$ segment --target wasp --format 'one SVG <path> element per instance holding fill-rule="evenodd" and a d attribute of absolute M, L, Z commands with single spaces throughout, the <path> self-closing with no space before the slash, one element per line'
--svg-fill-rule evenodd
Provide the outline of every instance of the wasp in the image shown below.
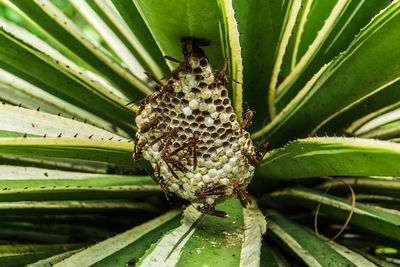
<path fill-rule="evenodd" d="M 160 92 L 157 91 L 143 98 L 136 100 L 130 102 L 125 105 L 127 106 L 136 103 L 140 103 L 140 105 L 136 112 L 136 116 L 139 116 L 142 112 L 147 104 L 153 101 L 159 97 L 160 96 Z"/>
<path fill-rule="evenodd" d="M 252 203 L 251 199 L 248 196 L 248 195 L 247 191 L 243 191 L 238 184 L 239 183 L 234 183 L 233 186 L 235 191 L 242 206 L 245 208 L 247 207 L 247 205 Z"/>
<path fill-rule="evenodd" d="M 160 144 L 159 151 L 163 150 L 166 146 L 168 142 L 171 143 L 172 141 L 172 138 L 178 131 L 178 128 L 174 128 L 169 131 L 164 132 L 162 135 L 157 138 L 152 142 L 151 141 L 150 146 L 152 146 L 157 143 L 160 142 Z M 170 140 L 171 140 L 171 141 L 167 141 Z"/>
<path fill-rule="evenodd" d="M 161 144 L 159 150 L 159 151 L 161 151 L 160 157 L 164 157 L 166 152 L 171 144 L 174 137 L 178 131 L 178 128 L 175 128 L 171 130 L 171 131 L 166 134 L 165 138 L 161 139 Z"/>
<path fill-rule="evenodd" d="M 174 91 L 174 89 L 172 85 L 173 81 L 170 81 L 165 85 L 159 80 L 156 78 L 151 74 L 147 72 L 144 72 L 146 76 L 147 76 L 155 82 L 156 84 L 160 86 L 159 96 L 163 98 L 167 95 L 173 93 Z"/>
<path fill-rule="evenodd" d="M 203 207 L 197 206 L 197 210 L 202 213 L 204 214 L 208 214 L 214 216 L 225 218 L 227 218 L 227 213 L 223 211 L 219 210 L 215 210 L 215 206 L 207 205 L 205 204 Z"/>
<path fill-rule="evenodd" d="M 147 143 L 148 141 L 146 139 L 138 143 L 138 139 L 136 137 L 135 143 L 133 157 L 134 161 L 137 162 L 141 160 L 143 155 L 144 147 Z"/>
<path fill-rule="evenodd" d="M 221 195 L 225 193 L 226 186 L 224 185 L 214 185 L 210 186 L 205 186 L 198 190 L 196 190 L 195 195 L 198 197 L 204 197 L 214 195 Z"/>
<path fill-rule="evenodd" d="M 136 116 L 139 116 L 143 111 L 146 105 L 159 98 L 159 97 L 163 97 L 163 98 L 168 94 L 173 93 L 174 89 L 172 85 L 172 81 L 170 82 L 166 85 L 163 84 L 157 79 L 154 76 L 147 72 L 144 73 L 149 77 L 149 78 L 153 80 L 159 85 L 161 89 L 143 98 L 136 100 L 130 102 L 125 105 L 127 106 L 136 103 L 140 103 L 140 105 L 136 112 Z"/>
<path fill-rule="evenodd" d="M 243 115 L 242 119 L 243 119 L 241 126 L 241 129 L 245 129 L 249 127 L 252 124 L 251 120 L 254 114 L 254 112 L 249 109 L 247 109 L 247 110 Z"/>
<path fill-rule="evenodd" d="M 169 192 L 167 183 L 165 177 L 161 176 L 159 164 L 157 163 L 154 170 L 154 176 L 155 177 L 151 176 L 155 181 L 156 182 L 160 185 L 161 190 L 163 191 L 165 195 L 167 200 L 169 200 L 168 195 L 170 194 Z"/>
<path fill-rule="evenodd" d="M 148 122 L 143 124 L 140 130 L 140 133 L 144 133 L 148 132 L 148 131 L 153 129 L 158 125 L 160 121 L 156 118 L 154 118 L 154 119 Z"/>
<path fill-rule="evenodd" d="M 173 176 L 177 179 L 179 179 L 179 177 L 178 176 L 170 165 L 171 165 L 176 169 L 181 171 L 182 172 L 187 172 L 188 170 L 181 162 L 165 155 L 165 156 L 162 157 L 168 168 Z"/>
<path fill-rule="evenodd" d="M 192 156 L 193 154 L 193 170 L 195 170 L 197 166 L 197 144 L 199 139 L 199 135 L 197 134 L 198 133 L 194 134 L 190 142 L 184 144 L 180 147 L 173 151 L 170 155 L 171 156 L 175 155 L 176 154 L 181 151 L 182 151 L 181 156 L 180 154 L 179 160 L 180 160 L 186 157 L 191 154 Z"/>
<path fill-rule="evenodd" d="M 260 150 L 253 146 L 252 149 L 254 152 L 251 152 L 244 148 L 241 150 L 241 154 L 245 156 L 250 164 L 255 167 L 259 167 L 259 166 L 265 155 L 268 151 L 270 144 L 269 142 L 266 142 Z"/>
<path fill-rule="evenodd" d="M 240 84 L 241 83 L 231 77 L 227 75 L 226 74 L 226 70 L 228 62 L 228 57 L 226 57 L 224 61 L 223 67 L 222 67 L 221 71 L 216 71 L 217 76 L 216 77 L 217 83 L 222 83 L 222 84 L 225 88 L 228 83 L 229 79 L 233 81 L 238 84 Z"/>
<path fill-rule="evenodd" d="M 255 156 L 254 152 L 251 152 L 246 149 L 247 148 L 242 148 L 241 150 L 241 154 L 246 157 L 250 165 L 251 165 L 257 168 L 258 166 L 259 168 L 260 163 Z"/>
<path fill-rule="evenodd" d="M 190 65 L 188 61 L 187 60 L 179 61 L 179 60 L 169 56 L 164 56 L 164 58 L 174 62 L 179 63 L 179 66 L 173 70 L 173 71 L 166 75 L 162 78 L 160 79 L 162 80 L 167 78 L 173 76 L 180 71 L 186 70 L 189 71 L 190 69 Z"/>
<path fill-rule="evenodd" d="M 256 149 L 254 153 L 255 153 L 254 156 L 258 162 L 261 162 L 263 159 L 266 153 L 267 153 L 270 146 L 270 142 L 266 142 L 266 144 L 265 142 L 261 149 Z"/>

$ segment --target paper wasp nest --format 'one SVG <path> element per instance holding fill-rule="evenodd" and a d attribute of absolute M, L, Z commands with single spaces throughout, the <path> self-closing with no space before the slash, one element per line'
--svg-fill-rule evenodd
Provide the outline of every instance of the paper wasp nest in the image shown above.
<path fill-rule="evenodd" d="M 232 107 L 226 87 L 227 77 L 221 72 L 213 70 L 202 50 L 193 44 L 189 52 L 184 50 L 185 58 L 178 68 L 172 72 L 172 77 L 164 84 L 170 89 L 161 88 L 154 100 L 149 96 L 142 103 L 136 118 L 136 123 L 139 129 L 137 144 L 144 144 L 142 152 L 145 159 L 151 162 L 154 168 L 159 167 L 160 175 L 164 188 L 192 202 L 206 205 L 212 207 L 228 198 L 237 195 L 234 185 L 245 191 L 254 173 L 254 167 L 249 164 L 247 158 L 240 152 L 244 148 L 250 152 L 253 148 L 249 133 L 242 128 Z M 212 190 L 219 187 L 221 190 Z"/>

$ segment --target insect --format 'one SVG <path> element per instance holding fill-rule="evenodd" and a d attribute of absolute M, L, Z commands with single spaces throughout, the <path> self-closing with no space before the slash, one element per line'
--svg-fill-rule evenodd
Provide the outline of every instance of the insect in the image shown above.
<path fill-rule="evenodd" d="M 254 153 L 254 152 L 249 151 L 245 148 L 242 148 L 241 150 L 241 154 L 247 158 L 250 165 L 254 166 L 255 167 L 259 167 L 260 161 L 258 161 Z"/>
<path fill-rule="evenodd" d="M 128 267 L 135 267 L 137 262 L 139 261 L 139 259 L 135 257 L 131 259 L 127 262 L 124 264 Z"/>
<path fill-rule="evenodd" d="M 140 142 L 141 143 L 137 143 L 138 141 L 138 139 L 136 137 L 135 143 L 133 157 L 134 161 L 137 162 L 141 160 L 143 155 L 144 147 L 147 143 L 148 141 L 146 139 Z"/>
<path fill-rule="evenodd" d="M 127 106 L 136 103 L 140 103 L 140 105 L 137 111 L 136 112 L 136 116 L 139 116 L 143 111 L 146 105 L 159 98 L 159 97 L 163 97 L 163 99 L 166 95 L 174 92 L 174 89 L 172 85 L 172 81 L 170 82 L 166 85 L 163 84 L 156 78 L 151 74 L 147 72 L 144 72 L 148 77 L 154 81 L 159 85 L 161 89 L 143 98 L 136 100 L 130 102 L 125 105 Z"/>
<path fill-rule="evenodd" d="M 195 195 L 198 197 L 204 197 L 214 195 L 221 195 L 225 193 L 226 186 L 224 185 L 214 185 L 210 186 L 205 186 L 198 190 L 196 190 Z"/>
<path fill-rule="evenodd" d="M 166 155 L 162 157 L 168 168 L 173 176 L 177 179 L 179 179 L 178 175 L 175 172 L 170 165 L 171 165 L 175 168 L 181 171 L 182 172 L 186 172 L 189 170 L 179 161 L 171 158 Z"/>
<path fill-rule="evenodd" d="M 154 119 L 150 121 L 145 123 L 141 126 L 140 133 L 145 133 L 152 129 L 153 129 L 158 125 L 160 121 L 156 118 L 154 118 Z"/>
<path fill-rule="evenodd" d="M 147 72 L 144 72 L 146 76 L 147 76 L 151 79 L 157 84 L 160 86 L 159 96 L 163 98 L 164 99 L 166 95 L 167 95 L 174 92 L 174 87 L 173 89 L 172 83 L 173 81 L 168 82 L 167 85 L 164 85 L 161 81 L 156 78 L 151 74 Z"/>
<path fill-rule="evenodd" d="M 160 79 L 162 80 L 175 75 L 177 73 L 181 71 L 185 70 L 189 71 L 190 66 L 189 62 L 185 60 L 183 61 L 179 61 L 179 60 L 169 56 L 164 56 L 164 58 L 174 62 L 179 63 L 179 66 L 176 68 L 171 72 L 162 78 Z"/>
<path fill-rule="evenodd" d="M 226 57 L 224 61 L 223 67 L 222 67 L 221 71 L 215 71 L 216 75 L 217 75 L 216 77 L 217 83 L 222 83 L 223 86 L 226 86 L 228 83 L 229 79 L 233 81 L 238 84 L 240 84 L 241 83 L 231 77 L 227 75 L 226 74 L 225 72 L 227 67 L 228 61 L 228 57 Z"/>
<path fill-rule="evenodd" d="M 248 195 L 247 191 L 243 191 L 238 184 L 239 183 L 234 183 L 233 186 L 236 193 L 241 204 L 245 209 L 247 205 L 252 203 L 251 199 L 248 196 Z"/>
<path fill-rule="evenodd" d="M 174 129 L 165 132 L 161 135 L 158 138 L 154 139 L 154 141 L 150 143 L 150 146 L 152 146 L 159 142 L 160 142 L 160 146 L 159 151 L 161 151 L 164 147 L 166 144 L 167 140 L 171 135 L 175 135 L 178 131 L 178 128 L 174 128 Z M 169 129 L 171 129 L 170 127 Z"/>
<path fill-rule="evenodd" d="M 198 47 L 201 46 L 209 46 L 211 42 L 212 41 L 210 41 L 206 39 L 198 38 L 190 36 L 185 36 L 180 39 L 180 40 L 182 44 L 181 48 L 185 59 L 191 56 L 194 56 L 191 54 L 196 54 L 196 57 L 205 57 L 204 51 Z"/>
<path fill-rule="evenodd" d="M 266 142 L 261 149 L 256 149 L 254 153 L 256 154 L 254 156 L 258 162 L 261 162 L 263 159 L 265 155 L 268 151 L 268 149 L 270 146 L 270 142 Z"/>
<path fill-rule="evenodd" d="M 194 155 L 193 156 L 193 170 L 195 170 L 197 166 L 197 145 L 196 145 L 199 139 L 199 135 L 197 134 L 198 133 L 194 134 L 190 142 L 184 144 L 180 147 L 173 151 L 170 155 L 172 156 L 182 151 L 181 156 L 180 154 L 179 160 L 180 160 L 186 157 L 190 154 Z"/>
<path fill-rule="evenodd" d="M 157 91 L 143 98 L 136 100 L 130 102 L 125 105 L 127 106 L 136 103 L 140 103 L 140 105 L 136 112 L 136 116 L 139 116 L 142 112 L 147 104 L 153 101 L 159 97 L 160 96 L 160 92 Z"/>
<path fill-rule="evenodd" d="M 161 140 L 160 150 L 161 152 L 160 156 L 163 157 L 164 157 L 166 152 L 168 148 L 172 142 L 176 133 L 178 132 L 178 128 L 175 128 L 168 132 L 165 138 Z M 161 150 L 162 148 L 162 152 Z"/>
<path fill-rule="evenodd" d="M 215 206 L 207 205 L 205 204 L 203 207 L 197 206 L 197 210 L 202 213 L 204 214 L 208 214 L 214 216 L 226 218 L 227 217 L 227 213 L 223 211 L 219 210 L 215 210 Z"/>
<path fill-rule="evenodd" d="M 255 113 L 248 108 L 246 112 L 243 115 L 243 120 L 241 125 L 241 129 L 245 129 L 249 127 L 252 123 L 251 120 L 254 114 Z"/>
<path fill-rule="evenodd" d="M 166 180 L 162 175 L 161 177 L 160 168 L 158 164 L 159 163 L 157 163 L 154 170 L 154 177 L 152 176 L 150 177 L 154 178 L 155 182 L 157 182 L 160 186 L 161 190 L 163 191 L 165 195 L 167 200 L 169 200 L 168 196 L 169 192 L 167 182 L 166 184 Z"/>

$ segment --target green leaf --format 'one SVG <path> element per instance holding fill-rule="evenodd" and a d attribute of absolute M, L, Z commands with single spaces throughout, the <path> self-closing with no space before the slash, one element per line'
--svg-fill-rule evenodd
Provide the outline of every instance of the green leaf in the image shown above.
<path fill-rule="evenodd" d="M 78 201 L 75 200 L 71 201 L 30 201 L 28 202 L 20 201 L 16 203 L 10 202 L 0 202 L 0 215 L 34 215 L 65 214 L 76 214 L 107 213 L 113 213 L 115 214 L 125 212 L 123 213 L 131 212 L 144 213 L 142 212 L 156 213 L 159 211 L 157 207 L 149 203 L 115 200 L 116 201 L 106 200 L 94 200 Z"/>
<path fill-rule="evenodd" d="M 224 41 L 225 52 L 229 59 L 228 66 L 229 72 L 234 80 L 238 81 L 233 83 L 232 84 L 232 101 L 235 112 L 239 118 L 242 118 L 242 114 L 243 94 L 242 90 L 243 74 L 243 66 L 241 54 L 241 49 L 239 39 L 239 34 L 238 29 L 237 22 L 234 16 L 235 11 L 233 9 L 232 4 L 232 0 L 219 0 L 218 3 L 220 9 L 225 19 L 222 21 L 224 29 L 225 40 Z"/>
<path fill-rule="evenodd" d="M 0 245 L 0 265 L 9 267 L 17 266 L 24 266 L 29 263 L 36 261 L 40 259 L 48 257 L 57 253 L 61 253 L 66 249 L 75 249 L 81 245 L 73 244 L 48 244 L 44 245 L 32 244 L 17 244 L 15 245 Z"/>
<path fill-rule="evenodd" d="M 56 137 L 60 135 L 63 137 L 72 138 L 75 136 L 80 139 L 88 139 L 89 137 L 92 139 L 120 139 L 127 141 L 126 139 L 119 136 L 85 123 L 69 119 L 63 118 L 59 116 L 47 114 L 38 110 L 31 110 L 4 104 L 0 106 L 0 121 L 2 122 L 0 126 L 0 137 L 15 137 L 19 136 L 22 137 L 25 133 L 34 136 L 39 136 Z M 10 134 L 4 136 L 2 131 L 15 132 L 14 136 Z"/>
<path fill-rule="evenodd" d="M 266 102 L 268 95 L 266 88 L 268 87 L 274 61 L 276 46 L 277 46 L 285 12 L 285 7 L 281 0 L 275 0 L 271 1 L 233 1 L 233 7 L 236 9 L 235 16 L 238 23 L 238 30 L 242 33 L 240 36 L 240 44 L 242 49 L 243 67 L 243 99 L 248 102 L 251 110 L 256 110 L 257 112 L 253 119 L 253 124 L 249 130 L 260 128 L 268 118 L 268 110 L 266 106 Z"/>
<path fill-rule="evenodd" d="M 348 129 L 345 130 L 349 133 L 358 134 L 378 127 L 383 125 L 387 123 L 393 122 L 399 119 L 400 117 L 398 110 L 396 110 L 400 108 L 400 101 L 396 103 L 385 107 L 375 112 L 369 114 L 352 123 Z"/>
<path fill-rule="evenodd" d="M 181 48 L 179 40 L 183 37 L 190 36 L 207 39 L 211 41 L 211 45 L 204 48 L 205 52 L 209 58 L 212 66 L 222 66 L 224 58 L 221 52 L 221 39 L 220 35 L 223 27 L 222 23 L 223 19 L 221 12 L 216 1 L 211 0 L 201 1 L 191 1 L 179 0 L 171 2 L 166 0 L 156 1 L 134 0 L 135 6 L 141 15 L 163 55 L 171 56 L 178 59 L 182 58 Z M 170 68 L 177 65 L 169 61 L 166 61 Z"/>
<path fill-rule="evenodd" d="M 308 230 L 281 216 L 275 215 L 267 217 L 269 231 L 268 232 L 276 241 L 288 248 L 293 253 L 300 258 L 303 262 L 309 266 L 375 266 L 374 264 L 358 254 L 339 245 L 332 241 L 328 242 L 321 240 Z"/>
<path fill-rule="evenodd" d="M 172 210 L 160 216 L 141 225 L 135 227 L 123 233 L 117 235 L 90 247 L 64 260 L 55 266 L 108 266 L 117 264 L 123 266 L 125 263 L 134 258 L 138 259 L 140 257 L 144 254 L 146 249 L 162 235 L 179 225 L 180 211 L 176 210 Z"/>
<path fill-rule="evenodd" d="M 140 14 L 131 0 L 112 0 L 112 2 L 124 21 L 141 44 L 146 51 L 146 53 L 149 53 L 152 58 L 162 70 L 164 74 L 168 73 L 168 68 L 157 45 L 145 23 Z M 156 71 L 155 73 L 156 77 L 157 75 Z"/>
<path fill-rule="evenodd" d="M 79 71 L 73 75 L 67 73 L 73 71 L 73 67 L 50 57 L 43 52 L 32 47 L 28 44 L 18 39 L 3 29 L 0 32 L 0 66 L 10 72 L 19 77 L 28 79 L 29 82 L 60 98 L 97 115 L 128 130 L 133 128 L 132 121 L 133 113 L 120 98 L 113 96 L 109 92 L 105 93 L 104 88 L 94 86 L 94 81 L 89 79 L 89 83 L 83 78 L 84 74 Z M 103 111 L 108 107 L 109 111 L 105 115 Z"/>
<path fill-rule="evenodd" d="M 318 204 L 321 203 L 320 211 L 328 216 L 344 222 L 348 216 L 352 206 L 352 201 L 329 195 L 326 195 L 317 191 L 303 187 L 292 187 L 271 193 L 270 196 L 274 201 L 278 201 L 287 205 L 306 207 L 315 210 Z M 359 229 L 362 229 L 375 235 L 384 237 L 391 240 L 400 241 L 400 233 L 398 230 L 400 223 L 399 211 L 395 210 L 384 209 L 374 206 L 356 203 L 352 217 L 349 224 Z"/>
<path fill-rule="evenodd" d="M 342 111 L 341 113 L 334 117 L 324 125 L 322 127 L 319 131 L 320 134 L 326 132 L 329 134 L 335 133 L 341 135 L 349 125 L 352 129 L 356 128 L 351 124 L 357 120 L 361 119 L 365 116 L 374 112 L 378 112 L 383 109 L 399 102 L 400 98 L 400 81 L 388 86 L 375 94 L 371 95 L 347 109 Z"/>
<path fill-rule="evenodd" d="M 400 124 L 396 123 L 397 124 L 390 124 L 386 125 L 389 127 L 382 127 L 363 133 L 359 134 L 360 137 L 365 138 L 372 138 L 385 139 L 383 140 L 389 139 L 396 138 L 400 137 Z"/>
<path fill-rule="evenodd" d="M 336 176 L 340 175 L 345 176 L 400 176 L 400 170 L 398 167 L 400 160 L 400 145 L 388 142 L 364 139 L 342 138 L 329 138 L 314 138 L 297 140 L 290 143 L 281 149 L 276 149 L 266 156 L 258 170 L 259 174 L 264 176 L 264 179 L 288 179 L 309 177 L 330 176 Z"/>
<path fill-rule="evenodd" d="M 279 99 L 298 79 L 315 56 L 337 23 L 348 6 L 350 2 L 342 0 L 338 0 L 333 8 L 327 10 L 331 10 L 330 14 L 325 20 L 321 21 L 320 14 L 322 12 L 318 12 L 317 20 L 319 25 L 319 23 L 323 22 L 323 24 L 313 40 L 307 47 L 304 54 L 296 64 L 292 64 L 293 67 L 288 75 L 283 81 L 276 89 L 277 101 L 279 101 Z M 275 91 L 276 83 L 270 85 L 270 90 Z M 312 27 L 316 27 L 313 24 Z M 313 21 L 311 19 L 311 24 Z M 313 15 L 313 12 L 310 14 Z M 314 35 L 314 32 L 311 34 Z"/>
<path fill-rule="evenodd" d="M 131 198 L 138 198 L 149 195 L 161 195 L 160 189 L 149 176 L 126 176 L 103 174 L 95 174 L 54 170 L 30 167 L 1 166 L 0 185 L 0 201 L 42 200 L 69 200 Z"/>
<path fill-rule="evenodd" d="M 114 4 L 107 2 L 95 0 L 97 1 L 86 1 L 103 22 L 100 22 L 89 9 L 82 9 L 81 1 L 73 1 L 73 3 L 79 11 L 85 14 L 85 18 L 96 28 L 98 28 L 100 33 L 105 41 L 107 41 L 114 51 L 129 69 L 139 77 L 143 79 L 143 72 L 139 70 L 143 68 L 152 73 L 157 77 L 162 77 L 163 73 L 158 64 L 152 57 L 148 50 L 142 45 L 128 26 L 122 18 L 120 14 L 115 10 Z M 116 42 L 118 38 L 126 47 L 125 49 L 119 49 L 120 46 Z M 132 62 L 131 61 L 140 63 L 140 68 L 132 67 Z M 126 52 L 123 50 L 129 50 L 132 56 L 125 56 Z M 109 28 L 109 30 L 105 29 L 101 24 L 106 24 Z M 110 29 L 114 34 L 108 34 Z"/>
<path fill-rule="evenodd" d="M 69 251 L 53 256 L 36 262 L 31 264 L 28 264 L 27 267 L 45 267 L 52 266 L 57 263 L 77 253 L 81 251 L 83 249 L 77 249 L 75 250 Z"/>
<path fill-rule="evenodd" d="M 259 264 L 260 257 L 261 237 L 265 230 L 265 221 L 264 217 L 256 204 L 251 205 L 248 209 L 243 209 L 237 200 L 229 200 L 222 204 L 217 205 L 216 209 L 225 211 L 229 214 L 229 218 L 222 218 L 200 215 L 192 205 L 186 209 L 183 220 L 182 225 L 162 238 L 157 244 L 151 247 L 140 261 L 138 266 L 149 266 L 150 263 L 155 264 L 163 264 L 171 266 L 206 265 L 252 266 Z"/>
<path fill-rule="evenodd" d="M 44 0 L 40 3 L 33 2 L 29 0 L 12 0 L 13 3 L 31 19 L 46 31 L 54 38 L 83 60 L 94 69 L 96 69 L 116 85 L 121 90 L 129 96 L 134 98 L 143 96 L 143 93 L 147 94 L 149 89 L 143 83 L 120 66 L 110 57 L 102 52 L 99 48 L 90 43 L 78 27 L 59 10 L 50 1 Z"/>
<path fill-rule="evenodd" d="M 131 155 L 133 151 L 133 143 L 124 141 L 100 140 L 69 138 L 0 138 L 0 153 L 20 155 L 28 155 L 52 157 L 82 159 L 127 164 L 131 164 L 132 160 Z"/>
<path fill-rule="evenodd" d="M 377 1 L 363 1 L 353 0 L 348 3 L 340 15 L 321 45 L 310 60 L 308 65 L 303 69 L 303 73 L 299 76 L 298 80 L 280 96 L 277 105 L 278 110 L 282 109 L 312 77 L 325 63 L 330 61 L 341 52 L 345 50 L 354 38 L 361 28 L 368 24 L 372 17 L 379 13 L 379 12 L 390 4 L 391 0 Z M 307 51 L 314 40 L 320 33 L 321 28 L 325 22 L 336 1 L 307 0 L 307 4 L 303 4 L 303 8 L 307 10 L 307 5 L 311 6 L 304 24 L 302 32 L 299 28 L 295 34 L 297 43 L 294 47 L 293 52 L 288 54 L 293 54 L 292 58 L 288 58 L 286 65 L 291 65 L 286 75 L 282 72 L 282 76 L 290 75 L 290 71 L 295 70 L 294 58 L 297 54 L 296 64 Z M 301 17 L 299 24 L 303 23 L 303 17 Z"/>
<path fill-rule="evenodd" d="M 340 193 L 342 195 L 348 194 L 349 190 L 346 184 L 347 184 L 354 188 L 355 192 L 357 192 L 357 201 L 358 199 L 358 195 L 362 194 L 373 197 L 382 196 L 387 197 L 388 200 L 400 199 L 400 181 L 395 178 L 389 179 L 386 177 L 379 177 L 375 178 L 361 178 L 357 179 L 351 178 L 340 178 L 340 180 L 336 180 L 328 181 L 318 186 L 318 189 L 332 188 L 328 191 L 336 194 Z"/>
<path fill-rule="evenodd" d="M 96 161 L 84 160 L 76 159 L 56 158 L 52 158 L 36 156 L 18 156 L 0 153 L 0 163 L 4 165 L 33 166 L 38 167 L 42 167 L 51 169 L 66 170 L 72 170 L 82 172 L 100 173 L 103 174 L 108 172 L 111 167 L 109 163 Z M 13 137 L 17 134 L 14 133 L 12 137 Z"/>
<path fill-rule="evenodd" d="M 394 2 L 373 19 L 361 32 L 346 51 L 320 70 L 288 105 L 277 116 L 271 123 L 253 135 L 254 138 L 272 141 L 273 145 L 277 146 L 294 137 L 303 137 L 318 130 L 326 121 L 346 107 L 367 96 L 372 92 L 381 90 L 399 79 L 399 71 L 396 64 L 400 57 L 400 50 L 396 49 L 392 44 L 400 41 L 400 37 L 394 29 L 400 28 L 400 3 Z"/>

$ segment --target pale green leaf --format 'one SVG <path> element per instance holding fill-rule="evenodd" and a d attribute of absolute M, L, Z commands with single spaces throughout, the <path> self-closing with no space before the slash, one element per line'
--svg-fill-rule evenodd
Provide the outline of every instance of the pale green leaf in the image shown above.
<path fill-rule="evenodd" d="M 181 46 L 179 41 L 181 37 L 192 36 L 198 38 L 204 38 L 211 41 L 211 45 L 204 48 L 205 52 L 214 68 L 219 69 L 223 64 L 223 56 L 221 46 L 221 39 L 220 35 L 223 28 L 223 17 L 216 1 L 211 0 L 201 1 L 194 1 L 178 0 L 173 2 L 164 0 L 158 1 L 133 0 L 137 9 L 141 15 L 163 55 L 171 56 L 178 59 L 182 59 Z M 169 61 L 166 61 L 170 68 L 177 65 Z"/>
<path fill-rule="evenodd" d="M 2 122 L 0 126 L 1 131 L 17 132 L 23 134 L 27 134 L 39 136 L 56 137 L 60 135 L 63 137 L 71 138 L 75 137 L 81 139 L 87 139 L 91 136 L 91 139 L 120 139 L 127 142 L 128 140 L 117 135 L 85 123 L 61 117 L 56 115 L 52 115 L 36 110 L 31 110 L 19 107 L 4 104 L 0 106 L 0 121 Z"/>
<path fill-rule="evenodd" d="M 289 139 L 296 137 L 303 137 L 318 130 L 329 118 L 373 92 L 377 92 L 397 81 L 400 73 L 395 63 L 400 57 L 400 50 L 391 44 L 398 42 L 400 37 L 395 29 L 400 27 L 400 2 L 394 2 L 373 19 L 361 32 L 346 51 L 320 70 L 299 93 L 277 116 L 274 120 L 261 130 L 252 136 L 258 139 L 269 140 L 275 146 L 281 145 Z"/>
<path fill-rule="evenodd" d="M 288 144 L 283 148 L 274 150 L 264 158 L 258 173 L 266 179 L 288 179 L 309 177 L 330 176 L 393 176 L 400 176 L 399 161 L 400 163 L 400 145 L 388 142 L 356 138 L 313 138 L 297 140 Z"/>
<path fill-rule="evenodd" d="M 268 233 L 281 244 L 289 248 L 290 251 L 300 258 L 303 262 L 309 266 L 375 266 L 374 264 L 356 253 L 352 252 L 344 247 L 341 246 L 332 241 L 328 242 L 321 240 L 308 230 L 281 216 L 273 215 L 267 217 L 269 228 Z"/>
<path fill-rule="evenodd" d="M 298 187 L 289 188 L 273 192 L 269 195 L 274 201 L 278 201 L 287 205 L 305 207 L 315 210 L 318 204 L 321 203 L 320 212 L 343 223 L 349 215 L 349 214 L 352 209 L 352 202 L 349 200 L 329 195 L 307 188 L 298 186 Z M 385 209 L 356 202 L 355 206 L 349 225 L 376 235 L 398 242 L 400 239 L 400 233 L 398 230 L 400 223 L 400 213 L 396 210 Z"/>
<path fill-rule="evenodd" d="M 60 10 L 49 1 L 45 0 L 35 1 L 20 0 L 16 1 L 12 0 L 15 5 L 31 19 L 46 31 L 54 38 L 64 45 L 68 43 L 68 49 L 82 59 L 89 65 L 101 73 L 111 81 L 118 86 L 118 88 L 131 97 L 139 97 L 149 92 L 148 87 L 142 82 L 119 65 L 110 57 L 102 52 L 99 48 L 92 44 L 84 35 L 77 25 L 63 14 Z"/>
<path fill-rule="evenodd" d="M 17 155 L 27 155 L 53 157 L 64 158 L 84 159 L 88 160 L 103 161 L 111 163 L 130 164 L 132 163 L 133 142 L 128 141 L 108 140 L 99 140 L 70 138 L 49 138 L 0 138 L 0 153 L 3 153 Z"/>
<path fill-rule="evenodd" d="M 267 96 L 268 93 L 266 89 L 268 86 L 274 62 L 275 52 L 278 43 L 286 8 L 283 2 L 278 0 L 272 1 L 233 1 L 233 5 L 235 9 L 235 17 L 238 22 L 238 31 L 244 34 L 240 34 L 240 44 L 242 49 L 243 67 L 243 95 L 244 101 L 247 101 L 250 109 L 257 112 L 253 119 L 253 124 L 249 130 L 260 128 L 268 119 L 268 110 L 266 106 Z"/>

